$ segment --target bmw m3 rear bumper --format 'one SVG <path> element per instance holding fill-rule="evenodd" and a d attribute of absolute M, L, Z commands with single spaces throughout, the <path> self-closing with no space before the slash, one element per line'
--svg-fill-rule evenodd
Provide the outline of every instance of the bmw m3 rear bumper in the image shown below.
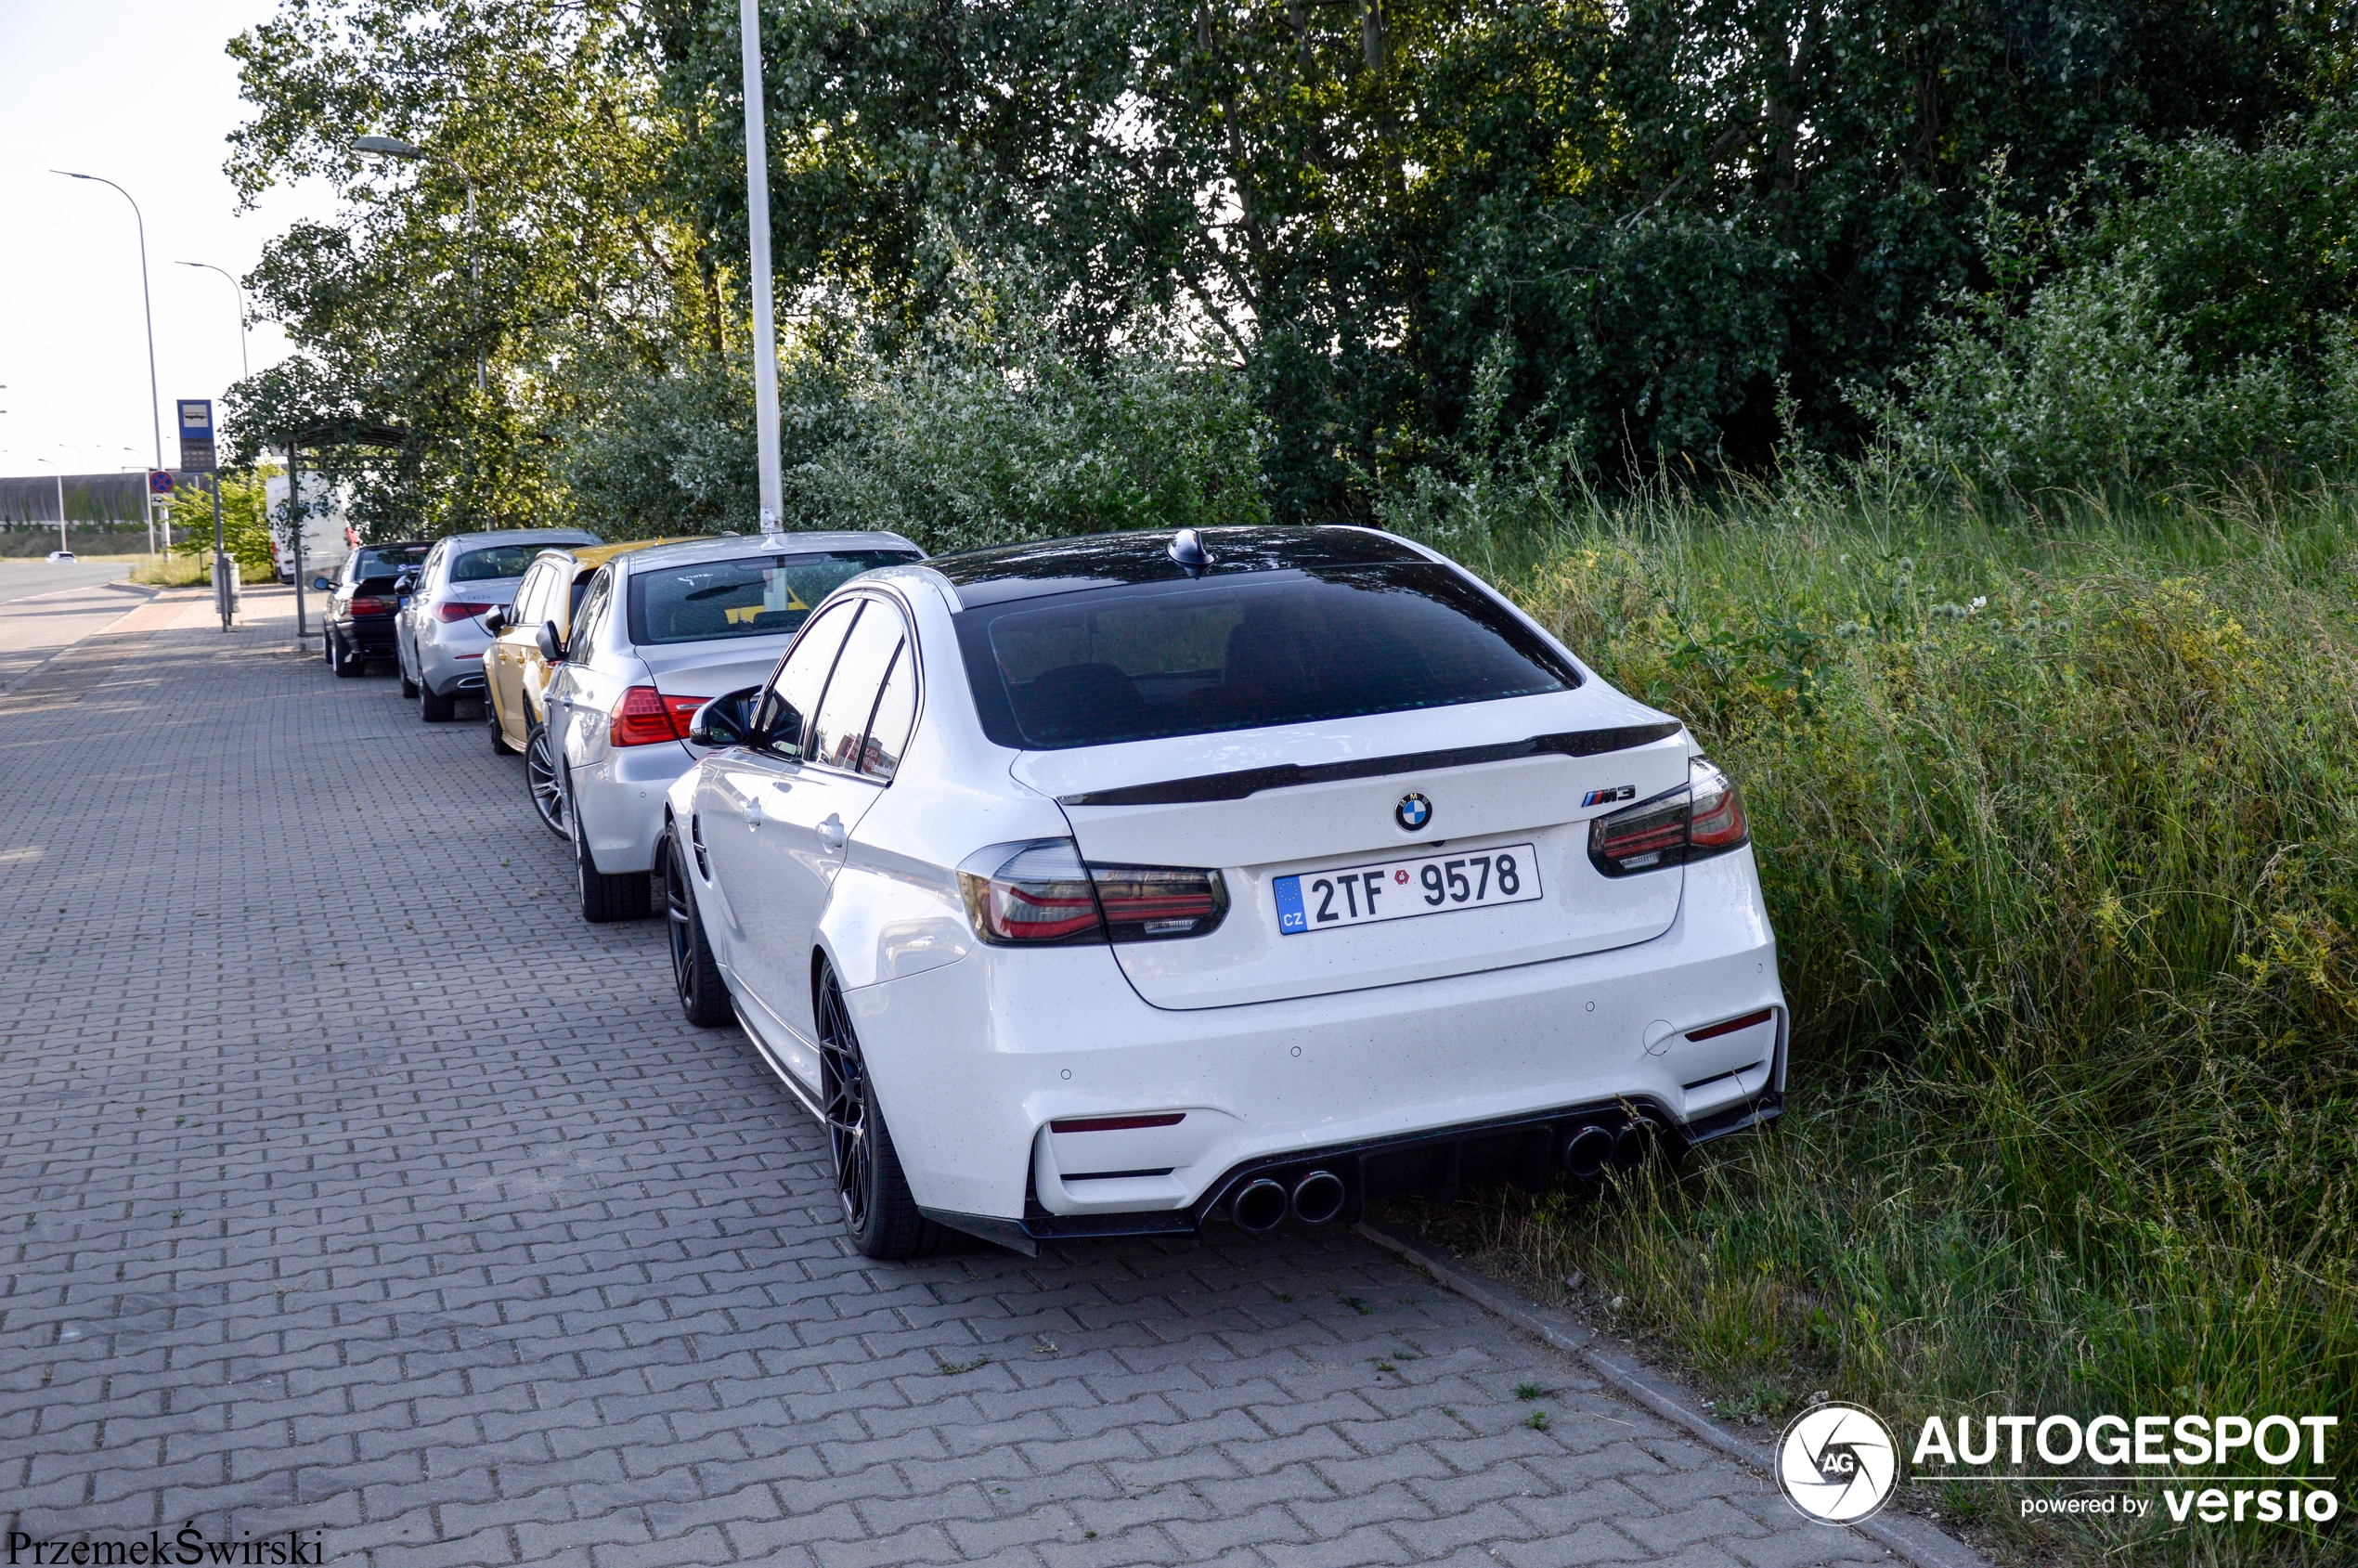
<path fill-rule="evenodd" d="M 1779 1115 L 1785 1076 L 1786 1016 L 1754 863 L 1748 850 L 1690 866 L 1677 920 L 1661 937 L 1612 951 L 1440 979 L 1267 1003 L 1191 1009 L 1149 1007 L 1101 948 L 1019 952 L 977 946 L 954 963 L 848 991 L 854 1023 L 914 1197 L 939 1221 L 1018 1247 L 1063 1237 L 1192 1232 L 1215 1220 L 1286 1220 L 1343 1222 L 1371 1197 L 1498 1176 L 1535 1181 L 1632 1156 L 1628 1143 L 1693 1144 Z M 1293 1189 L 1316 1173 L 1341 1184 L 1341 1199 L 1323 1182 L 1300 1204 Z"/>

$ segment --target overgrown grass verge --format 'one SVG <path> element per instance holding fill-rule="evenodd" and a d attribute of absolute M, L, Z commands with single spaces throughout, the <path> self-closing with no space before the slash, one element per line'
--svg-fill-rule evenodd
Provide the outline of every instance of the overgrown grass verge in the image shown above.
<path fill-rule="evenodd" d="M 2326 1472 L 2349 1465 L 2358 1368 L 2358 504 L 2346 490 L 2011 519 L 1883 509 L 1827 487 L 1796 485 L 1704 512 L 1658 499 L 1592 517 L 1507 566 L 1514 592 L 1619 686 L 1685 717 L 1744 788 L 1794 1019 L 1791 1110 L 1771 1135 L 1736 1137 L 1599 1201 L 1495 1192 L 1413 1218 L 1526 1281 L 1585 1275 L 1590 1306 L 1687 1364 L 1734 1418 L 1773 1422 L 1819 1389 L 1869 1404 L 1911 1435 L 1926 1415 L 2339 1415 L 2344 1424 Z M 2024 1524 L 2004 1487 L 1956 1484 L 1917 1501 L 1983 1530 L 2006 1554 L 2199 1563 L 2350 1562 L 2351 1518 L 2313 1528 L 2094 1522 Z"/>

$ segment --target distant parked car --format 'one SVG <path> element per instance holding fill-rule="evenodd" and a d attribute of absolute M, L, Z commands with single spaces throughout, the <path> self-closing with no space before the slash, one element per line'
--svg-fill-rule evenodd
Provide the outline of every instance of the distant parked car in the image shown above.
<path fill-rule="evenodd" d="M 666 791 L 700 752 L 684 743 L 689 720 L 707 698 L 764 680 L 811 610 L 840 584 L 870 569 L 923 559 L 918 546 L 887 532 L 785 534 L 775 540 L 734 538 L 670 545 L 617 557 L 595 575 L 546 692 L 547 726 L 563 791 L 564 818 L 574 845 L 581 914 L 591 922 L 638 918 L 649 912 L 649 875 L 661 836 Z"/>
<path fill-rule="evenodd" d="M 73 563 L 77 558 L 71 551 L 60 550 L 49 552 L 45 558 L 49 563 Z"/>
<path fill-rule="evenodd" d="M 512 602 L 519 580 L 540 550 L 555 545 L 596 545 L 596 535 L 578 529 L 536 529 L 449 536 L 434 546 L 417 572 L 402 579 L 395 631 L 403 695 L 420 699 L 422 721 L 440 724 L 452 719 L 459 697 L 482 695 L 486 686 L 482 661 L 492 641 L 480 617 Z"/>
<path fill-rule="evenodd" d="M 352 678 L 363 674 L 369 658 L 392 658 L 395 654 L 394 632 L 397 580 L 415 570 L 432 547 L 430 540 L 360 547 L 351 551 L 334 577 L 316 577 L 312 586 L 330 594 L 324 618 L 323 654 L 338 677 Z"/>
<path fill-rule="evenodd" d="M 1367 528 L 1314 525 L 1039 541 L 886 568 L 845 585 L 812 615 L 769 681 L 699 709 L 690 738 L 710 749 L 670 790 L 666 885 L 676 987 L 692 1022 L 741 1021 L 771 1065 L 824 1126 L 849 1239 L 870 1258 L 906 1258 L 958 1229 L 1029 1251 L 1057 1238 L 1348 1225 L 1368 1199 L 1487 1178 L 1591 1177 L 1777 1118 L 1785 1083 L 1786 1018 L 1772 935 L 1737 789 L 1676 719 L 1617 692 L 1506 598 L 1424 546 Z"/>
<path fill-rule="evenodd" d="M 561 778 L 545 735 L 544 693 L 553 667 L 561 661 L 574 616 L 598 568 L 617 556 L 673 541 L 655 539 L 614 544 L 543 548 L 525 570 L 509 605 L 487 613 L 481 623 L 492 639 L 483 659 L 486 722 L 495 752 L 523 752 L 530 800 L 544 827 L 563 837 L 566 833 Z"/>

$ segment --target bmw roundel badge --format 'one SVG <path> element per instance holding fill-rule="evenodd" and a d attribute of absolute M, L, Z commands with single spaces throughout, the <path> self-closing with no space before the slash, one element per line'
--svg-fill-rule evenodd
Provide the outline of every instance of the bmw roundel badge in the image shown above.
<path fill-rule="evenodd" d="M 1432 809 L 1431 801 L 1421 793 L 1411 792 L 1402 797 L 1395 809 L 1395 819 L 1404 830 L 1414 832 L 1422 828 L 1432 820 Z"/>

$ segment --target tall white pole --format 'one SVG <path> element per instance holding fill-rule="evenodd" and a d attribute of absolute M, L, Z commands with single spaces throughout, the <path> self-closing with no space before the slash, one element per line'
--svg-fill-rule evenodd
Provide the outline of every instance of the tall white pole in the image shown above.
<path fill-rule="evenodd" d="M 740 0 L 753 315 L 758 464 L 761 532 L 771 534 L 782 528 L 783 502 L 766 145 L 766 99 L 763 87 L 758 0 Z"/>
<path fill-rule="evenodd" d="M 162 459 L 160 394 L 156 365 L 151 304 L 144 237 L 144 217 L 135 199 L 121 186 L 101 176 L 55 170 L 68 177 L 107 185 L 123 194 L 133 208 L 137 230 L 151 394 L 151 434 L 154 440 L 155 468 L 160 470 L 163 467 Z M 168 518 L 162 525 L 165 551 L 170 550 L 170 533 Z M 150 501 L 147 506 L 150 521 L 150 545 L 153 545 L 153 509 Z"/>

